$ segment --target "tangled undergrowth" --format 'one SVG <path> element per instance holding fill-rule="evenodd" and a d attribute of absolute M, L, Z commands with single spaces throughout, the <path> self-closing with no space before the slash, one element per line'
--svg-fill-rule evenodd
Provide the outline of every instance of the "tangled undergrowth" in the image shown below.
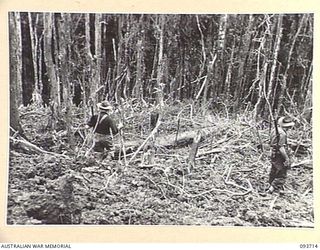
<path fill-rule="evenodd" d="M 133 225 L 190 225 L 237 226 L 314 227 L 312 180 L 313 176 L 312 159 L 311 127 L 301 122 L 288 135 L 294 163 L 289 171 L 284 194 L 264 195 L 270 166 L 268 142 L 269 138 L 269 127 L 262 123 L 256 123 L 248 112 L 240 115 L 231 115 L 221 112 L 208 111 L 204 114 L 201 109 L 191 104 L 176 103 L 163 108 L 161 116 L 161 123 L 154 139 L 154 144 L 148 143 L 132 158 L 134 152 L 119 159 L 102 159 L 93 152 L 88 158 L 84 156 L 90 145 L 90 132 L 83 130 L 81 125 L 85 120 L 85 112 L 80 108 L 74 108 L 73 113 L 72 142 L 68 141 L 63 124 L 54 131 L 47 129 L 51 115 L 49 109 L 29 106 L 21 109 L 21 122 L 27 138 L 32 145 L 37 145 L 43 152 L 36 151 L 31 147 L 21 147 L 18 140 L 10 141 L 10 150 L 7 224 L 110 224 Z M 143 142 L 151 132 L 149 118 L 154 108 L 134 103 L 128 103 L 121 108 L 124 119 L 124 131 L 123 138 L 125 142 Z M 185 131 L 210 131 L 203 134 L 192 169 L 188 157 L 192 148 L 192 144 L 164 146 L 159 142 L 164 135 L 172 135 L 177 138 Z"/>

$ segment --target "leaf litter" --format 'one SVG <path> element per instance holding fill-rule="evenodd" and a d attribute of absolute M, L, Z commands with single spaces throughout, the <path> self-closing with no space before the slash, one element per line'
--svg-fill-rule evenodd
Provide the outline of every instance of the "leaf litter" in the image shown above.
<path fill-rule="evenodd" d="M 191 147 L 189 143 L 167 147 L 155 144 L 154 148 L 147 144 L 130 164 L 126 165 L 124 159 L 101 159 L 93 152 L 88 158 L 83 155 L 90 146 L 90 140 L 84 144 L 82 139 L 75 137 L 72 145 L 68 144 L 63 123 L 60 130 L 52 132 L 46 129 L 50 114 L 49 110 L 45 108 L 25 107 L 21 109 L 21 122 L 30 142 L 49 152 L 57 153 L 53 155 L 30 151 L 10 143 L 7 215 L 7 224 L 84 224 L 123 225 L 197 225 L 220 226 L 289 227 L 314 227 L 313 196 L 313 179 L 311 130 L 302 125 L 289 132 L 294 162 L 302 162 L 307 160 L 307 164 L 297 165 L 288 171 L 285 194 L 262 195 L 267 185 L 270 164 L 268 143 L 269 137 L 269 126 L 260 126 L 251 118 L 250 114 L 230 115 L 226 118 L 224 113 L 210 111 L 204 114 L 195 106 L 191 112 L 190 105 L 180 103 L 175 105 L 167 106 L 162 111 L 162 123 L 155 137 L 156 142 L 166 135 L 180 135 L 185 132 L 210 129 L 210 133 L 204 135 L 200 141 L 194 167 L 189 169 L 188 157 Z M 124 140 L 129 141 L 144 140 L 150 133 L 149 117 L 153 107 L 127 104 L 123 108 L 125 119 Z M 81 111 L 74 109 L 74 132 L 85 119 L 77 113 Z M 82 130 L 84 135 L 89 132 Z"/>

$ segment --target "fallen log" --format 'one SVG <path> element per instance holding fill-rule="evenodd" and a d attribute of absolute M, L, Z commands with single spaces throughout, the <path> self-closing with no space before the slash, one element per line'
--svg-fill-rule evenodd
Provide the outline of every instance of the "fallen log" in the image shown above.
<path fill-rule="evenodd" d="M 199 150 L 198 154 L 196 155 L 199 157 L 208 155 L 213 154 L 219 153 L 225 151 L 225 148 L 214 148 L 214 149 L 207 151 Z"/>
<path fill-rule="evenodd" d="M 312 144 L 311 141 L 306 140 L 304 141 L 298 141 L 290 139 L 288 139 L 288 143 L 289 147 L 293 150 L 295 155 L 299 154 L 300 155 L 305 155 L 310 153 L 311 151 Z"/>
<path fill-rule="evenodd" d="M 199 131 L 200 131 L 200 141 L 203 141 L 205 137 L 206 137 L 212 133 L 213 133 L 214 129 L 213 125 L 212 127 L 207 127 L 200 130 L 193 131 L 188 131 L 178 134 L 178 137 L 176 134 L 172 134 L 165 136 L 159 137 L 156 143 L 156 146 L 162 147 L 169 148 L 176 146 L 180 146 L 180 147 L 189 145 L 189 144 L 193 143 L 195 137 L 196 139 L 198 132 Z"/>
<path fill-rule="evenodd" d="M 10 137 L 10 139 L 15 147 L 18 145 L 25 151 L 29 153 L 29 152 L 36 153 L 47 154 L 56 156 L 61 157 L 69 158 L 69 157 L 65 155 L 52 152 L 46 151 L 33 144 L 28 141 L 24 139 L 16 139 L 12 137 Z"/>
<path fill-rule="evenodd" d="M 184 147 L 189 145 L 193 143 L 194 138 L 198 137 L 199 142 L 204 140 L 204 138 L 209 136 L 214 131 L 214 127 L 210 126 L 201 130 L 200 131 L 198 136 L 198 131 L 188 131 L 181 133 L 177 136 L 177 134 L 171 134 L 163 136 L 158 137 L 155 143 L 155 147 L 162 148 L 167 148 L 167 149 L 179 147 Z M 124 141 L 124 147 L 126 150 L 125 154 L 129 154 L 133 152 L 138 153 L 142 147 L 146 147 L 146 148 L 150 147 L 150 135 L 144 140 Z M 116 142 L 115 145 L 116 150 L 115 155 L 122 155 L 124 154 L 119 154 L 121 146 L 120 142 Z M 216 148 L 212 150 L 214 151 L 205 153 L 200 151 L 200 149 L 198 153 L 201 155 L 216 153 L 219 151 L 215 152 Z M 130 163 L 133 160 L 129 160 Z M 227 140 L 222 140 L 225 141 Z M 136 153 L 135 156 L 136 158 Z"/>
<path fill-rule="evenodd" d="M 313 161 L 308 159 L 306 160 L 305 160 L 298 162 L 292 164 L 291 167 L 292 168 L 294 168 L 302 166 L 306 168 L 312 169 L 313 167 L 313 163 L 312 165 Z"/>

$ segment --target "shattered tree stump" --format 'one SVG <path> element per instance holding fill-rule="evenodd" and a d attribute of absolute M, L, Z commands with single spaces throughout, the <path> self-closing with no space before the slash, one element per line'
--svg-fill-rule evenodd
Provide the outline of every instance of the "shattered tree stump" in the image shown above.
<path fill-rule="evenodd" d="M 188 160 L 188 173 L 190 173 L 192 169 L 196 168 L 195 167 L 195 161 L 198 150 L 200 139 L 201 141 L 201 133 L 199 130 L 196 136 L 193 141 L 189 155 Z"/>

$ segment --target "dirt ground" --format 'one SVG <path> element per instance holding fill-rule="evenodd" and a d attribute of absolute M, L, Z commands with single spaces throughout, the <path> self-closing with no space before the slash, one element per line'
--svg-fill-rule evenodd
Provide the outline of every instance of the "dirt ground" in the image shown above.
<path fill-rule="evenodd" d="M 279 227 L 314 227 L 313 182 L 311 128 L 301 123 L 293 130 L 288 132 L 288 138 L 304 146 L 296 146 L 291 148 L 294 163 L 288 174 L 284 193 L 265 194 L 270 164 L 268 142 L 270 128 L 262 123 L 255 124 L 249 114 L 231 115 L 224 111 L 203 113 L 196 109 L 191 109 L 185 104 L 177 104 L 166 108 L 162 116 L 162 123 L 156 136 L 154 149 L 146 147 L 128 164 L 129 155 L 119 160 L 108 157 L 102 160 L 98 154 L 94 153 L 87 157 L 83 156 L 91 144 L 89 136 L 85 142 L 75 136 L 72 144 L 69 143 L 63 129 L 53 132 L 47 129 L 50 113 L 49 109 L 31 107 L 21 108 L 21 121 L 29 142 L 43 149 L 45 153 L 38 152 L 31 147 L 21 146 L 18 141 L 10 141 L 7 217 L 7 224 L 110 224 L 133 225 L 189 225 Z M 125 119 L 124 130 L 124 141 L 144 140 L 150 134 L 149 119 L 151 108 L 131 105 L 126 105 L 123 110 Z M 177 117 L 180 117 L 179 133 L 186 131 L 196 131 L 209 124 L 213 132 L 201 140 L 194 167 L 190 169 L 188 158 L 192 145 L 157 146 L 157 140 L 164 135 L 177 133 Z M 78 129 L 80 123 L 85 121 L 81 108 L 73 110 L 73 131 L 86 131 Z M 261 151 L 261 141 L 265 149 Z"/>

